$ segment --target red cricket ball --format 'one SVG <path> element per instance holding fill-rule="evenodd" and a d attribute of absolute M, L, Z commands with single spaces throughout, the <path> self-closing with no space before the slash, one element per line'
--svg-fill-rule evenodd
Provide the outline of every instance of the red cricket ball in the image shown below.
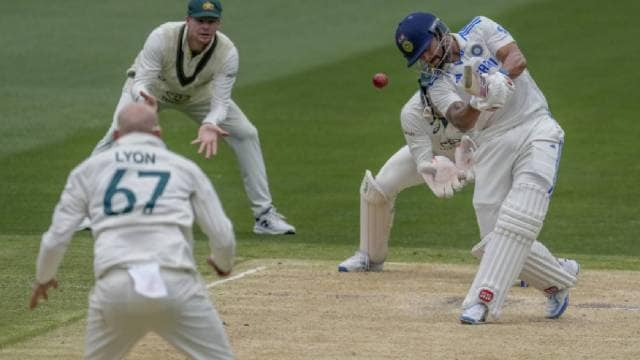
<path fill-rule="evenodd" d="M 373 85 L 377 88 L 381 88 L 385 87 L 388 83 L 389 81 L 388 76 L 384 73 L 377 73 L 373 76 L 372 81 Z"/>

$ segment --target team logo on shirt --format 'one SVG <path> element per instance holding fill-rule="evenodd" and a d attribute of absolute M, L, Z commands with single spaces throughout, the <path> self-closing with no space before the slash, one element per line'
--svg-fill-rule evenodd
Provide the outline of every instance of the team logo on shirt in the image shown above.
<path fill-rule="evenodd" d="M 474 56 L 479 56 L 483 53 L 483 49 L 481 45 L 479 44 L 473 44 L 471 48 L 471 54 Z"/>
<path fill-rule="evenodd" d="M 160 97 L 160 101 L 173 104 L 182 104 L 188 101 L 191 97 L 190 95 L 182 94 L 177 93 L 169 91 L 165 91 Z"/>
<path fill-rule="evenodd" d="M 213 3 L 209 2 L 205 2 L 204 4 L 203 2 L 202 8 L 203 10 L 210 11 L 215 10 L 215 5 Z"/>

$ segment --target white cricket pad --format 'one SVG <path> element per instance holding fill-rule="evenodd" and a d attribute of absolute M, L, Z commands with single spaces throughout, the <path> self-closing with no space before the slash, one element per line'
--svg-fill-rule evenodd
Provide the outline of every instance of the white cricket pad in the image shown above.
<path fill-rule="evenodd" d="M 383 263 L 388 253 L 388 243 L 393 220 L 394 211 L 393 202 L 387 196 L 377 183 L 369 170 L 366 170 L 360 189 L 360 251 L 368 255 L 371 263 Z"/>
<path fill-rule="evenodd" d="M 519 278 L 527 283 L 527 285 L 542 291 L 548 294 L 558 290 L 575 287 L 577 280 L 576 276 L 565 269 L 560 265 L 558 261 L 542 243 L 535 241 L 532 246 L 529 255 L 525 261 L 521 272 Z M 478 258 L 482 258 L 487 243 L 490 237 L 488 236 L 473 247 L 471 251 L 472 255 Z"/>
<path fill-rule="evenodd" d="M 557 260 L 544 245 L 536 241 L 533 245 L 529 256 L 523 267 L 520 278 L 528 283 L 529 285 L 546 293 L 553 293 L 559 290 L 574 287 L 577 280 L 575 276 L 564 269 Z"/>
<path fill-rule="evenodd" d="M 490 313 L 495 319 L 499 318 L 507 292 L 520 273 L 530 253 L 531 248 L 541 229 L 548 208 L 549 198 L 547 193 L 541 188 L 533 184 L 517 184 L 510 192 L 501 207 L 494 230 L 487 237 L 483 255 L 478 271 L 470 289 L 463 303 L 463 308 L 466 309 L 478 303 L 485 303 L 489 308 Z"/>

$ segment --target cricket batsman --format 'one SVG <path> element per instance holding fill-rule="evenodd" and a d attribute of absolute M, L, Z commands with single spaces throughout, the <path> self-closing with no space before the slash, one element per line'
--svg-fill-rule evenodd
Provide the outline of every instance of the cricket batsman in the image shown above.
<path fill-rule="evenodd" d="M 499 319 L 509 288 L 518 277 L 547 296 L 546 318 L 557 319 L 564 313 L 568 305 L 570 289 L 575 286 L 580 265 L 574 260 L 558 259 L 537 239 L 542 227 L 554 188 L 565 133 L 552 116 L 545 98 L 527 69 L 526 59 L 511 34 L 502 26 L 489 18 L 481 16 L 475 17 L 457 33 L 451 33 L 443 21 L 432 13 L 416 12 L 408 15 L 398 25 L 395 36 L 396 44 L 409 66 L 416 66 L 431 75 L 426 89 L 436 111 L 441 113 L 457 128 L 469 135 L 475 144 L 472 160 L 475 182 L 473 202 L 480 231 L 481 240 L 471 252 L 481 259 L 478 271 L 463 303 L 460 321 L 464 324 L 481 324 L 492 318 Z"/>

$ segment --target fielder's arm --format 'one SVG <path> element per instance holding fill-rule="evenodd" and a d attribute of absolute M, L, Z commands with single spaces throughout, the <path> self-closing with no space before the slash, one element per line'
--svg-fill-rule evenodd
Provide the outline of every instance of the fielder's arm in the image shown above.
<path fill-rule="evenodd" d="M 47 290 L 51 287 L 57 288 L 58 284 L 54 277 L 75 231 L 84 218 L 89 216 L 88 211 L 88 202 L 81 182 L 80 167 L 72 170 L 53 215 L 52 223 L 47 232 L 43 234 L 39 253 L 36 264 L 36 279 L 29 305 L 30 309 L 36 308 L 39 298 L 48 299 Z"/>
<path fill-rule="evenodd" d="M 223 209 L 220 201 L 211 183 L 204 173 L 198 167 L 194 165 L 193 174 L 193 178 L 195 190 L 191 200 L 195 215 L 196 220 L 201 229 L 209 239 L 209 246 L 211 250 L 211 254 L 207 260 L 209 264 L 213 266 L 217 273 L 222 276 L 229 274 L 233 267 L 235 251 L 235 237 L 232 224 L 226 215 Z"/>
<path fill-rule="evenodd" d="M 432 142 L 429 135 L 432 129 L 429 124 L 433 119 L 429 108 L 425 108 L 415 95 L 403 108 L 400 116 L 403 133 L 406 143 L 413 158 L 418 168 L 422 165 L 430 163 L 433 157 Z"/>
<path fill-rule="evenodd" d="M 210 101 L 210 111 L 206 116 L 202 123 L 220 124 L 227 116 L 228 108 L 230 104 L 232 89 L 235 82 L 239 66 L 239 56 L 236 48 L 232 48 L 224 62 L 222 69 L 219 73 L 214 74 L 209 85 L 211 91 L 212 97 Z"/>
<path fill-rule="evenodd" d="M 164 41 L 160 28 L 156 28 L 149 36 L 146 41 L 136 60 L 135 74 L 133 84 L 131 88 L 131 97 L 137 101 L 142 101 L 145 99 L 141 97 L 141 92 L 153 95 L 149 89 L 151 82 L 157 78 L 162 68 L 162 61 Z"/>
<path fill-rule="evenodd" d="M 459 190 L 463 186 L 458 176 L 459 172 L 451 161 L 445 157 L 433 155 L 433 141 L 430 136 L 433 132 L 433 116 L 430 108 L 417 101 L 418 97 L 414 96 L 410 101 L 403 109 L 401 115 L 401 123 L 406 142 L 410 152 L 416 164 L 416 171 L 421 175 L 428 186 L 435 196 L 441 198 L 445 197 L 448 198 L 453 196 L 454 190 Z"/>
<path fill-rule="evenodd" d="M 231 94 L 239 66 L 239 62 L 237 50 L 234 47 L 229 53 L 228 57 L 224 60 L 224 64 L 221 72 L 214 74 L 209 84 L 210 92 L 212 95 L 210 102 L 210 110 L 203 120 L 198 132 L 197 137 L 190 144 L 199 144 L 198 154 L 203 154 L 207 159 L 211 156 L 217 154 L 218 140 L 221 136 L 226 136 L 230 134 L 218 125 L 226 119 L 231 101 Z"/>

